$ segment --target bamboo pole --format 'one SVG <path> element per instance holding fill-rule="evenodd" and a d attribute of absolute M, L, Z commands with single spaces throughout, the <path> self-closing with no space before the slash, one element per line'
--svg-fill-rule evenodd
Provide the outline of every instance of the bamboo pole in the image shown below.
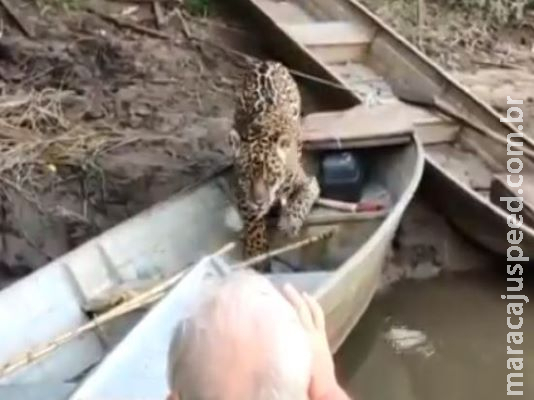
<path fill-rule="evenodd" d="M 38 361 L 54 351 L 63 345 L 98 327 L 103 324 L 144 306 L 152 303 L 162 298 L 164 294 L 164 290 L 183 279 L 191 269 L 187 268 L 164 283 L 159 288 L 155 287 L 144 293 L 113 308 L 107 312 L 96 317 L 87 323 L 75 329 L 60 335 L 53 340 L 33 350 L 27 352 L 17 357 L 5 364 L 0 368 L 0 378 L 12 373 L 34 362 Z"/>
<path fill-rule="evenodd" d="M 20 355 L 0 366 L 0 378 L 4 377 L 19 370 L 32 363 L 40 360 L 63 345 L 100 326 L 123 315 L 157 301 L 161 299 L 167 292 L 184 278 L 192 269 L 192 267 L 188 267 L 162 282 L 102 314 L 96 317 L 87 323 L 73 330 L 63 333 L 51 341 L 35 348 Z M 246 268 L 263 261 L 269 259 L 278 255 L 328 238 L 332 236 L 336 230 L 333 229 L 326 232 L 294 243 L 231 266 L 239 268 Z M 232 250 L 237 243 L 231 241 L 207 257 L 215 257 L 220 256 Z"/>
<path fill-rule="evenodd" d="M 358 212 L 379 211 L 385 208 L 383 202 L 374 200 L 361 201 L 357 203 L 348 202 L 337 200 L 325 198 L 319 198 L 316 202 L 316 204 L 323 207 L 337 210 L 342 211 L 354 213 Z"/>
<path fill-rule="evenodd" d="M 247 268 L 287 252 L 306 246 L 319 241 L 328 239 L 333 236 L 337 229 L 332 229 L 325 232 L 282 247 L 278 249 L 271 251 L 265 253 L 236 264 L 231 267 L 235 268 Z"/>
<path fill-rule="evenodd" d="M 382 219 L 386 217 L 388 213 L 385 209 L 380 211 L 368 212 L 343 212 L 334 214 L 322 215 L 310 215 L 306 220 L 304 225 L 308 226 L 333 225 L 347 223 L 352 223 L 364 221 L 377 220 Z"/>
<path fill-rule="evenodd" d="M 0 367 L 0 378 L 12 373 L 30 364 L 43 358 L 61 346 L 73 340 L 105 323 L 152 303 L 162 298 L 168 290 L 178 283 L 190 272 L 192 268 L 188 267 L 162 282 L 134 297 L 98 316 L 87 323 L 75 329 L 64 333 L 47 343 L 23 354 L 6 363 Z M 235 246 L 234 242 L 227 244 L 210 256 L 219 256 L 231 250 Z"/>

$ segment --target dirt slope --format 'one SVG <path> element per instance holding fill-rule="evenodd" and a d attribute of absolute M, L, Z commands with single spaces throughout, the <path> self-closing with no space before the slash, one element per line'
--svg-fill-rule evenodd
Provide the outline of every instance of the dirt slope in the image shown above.
<path fill-rule="evenodd" d="M 0 210 L 0 281 L 7 282 L 40 266 L 82 242 L 149 206 L 208 176 L 228 164 L 227 132 L 231 123 L 234 87 L 242 70 L 234 57 L 207 43 L 211 40 L 232 45 L 255 47 L 241 30 L 222 20 L 215 9 L 210 17 L 202 18 L 167 2 L 161 2 L 165 20 L 159 30 L 151 5 L 108 1 L 86 2 L 102 13 L 146 28 L 147 32 L 143 33 L 80 9 L 81 2 L 63 2 L 55 0 L 42 2 L 40 9 L 31 2 L 22 2 L 16 8 L 36 37 L 25 38 L 15 24 L 8 24 L 0 41 Z M 60 3 L 71 6 L 66 12 Z"/>

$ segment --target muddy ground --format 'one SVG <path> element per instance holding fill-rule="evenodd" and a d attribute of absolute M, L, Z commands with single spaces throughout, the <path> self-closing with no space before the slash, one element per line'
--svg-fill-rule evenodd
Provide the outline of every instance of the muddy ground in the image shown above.
<path fill-rule="evenodd" d="M 214 173 L 229 163 L 226 135 L 230 126 L 236 84 L 243 69 L 243 58 L 223 48 L 227 45 L 249 54 L 259 55 L 260 43 L 223 10 L 210 1 L 160 2 L 163 18 L 159 20 L 150 3 L 121 0 L 42 0 L 13 2 L 25 22 L 29 38 L 3 14 L 4 23 L 0 46 L 0 286 L 4 286 L 123 220 Z M 493 75 L 488 86 L 484 74 L 491 71 L 506 83 L 512 72 L 528 79 L 532 68 L 531 35 L 522 36 L 529 26 L 500 37 L 500 32 L 478 38 L 476 31 L 466 34 L 467 15 L 461 13 L 451 20 L 429 0 L 426 33 L 434 32 L 431 23 L 444 25 L 436 35 L 414 36 L 409 6 L 401 13 L 394 7 L 414 1 L 373 1 L 372 8 L 447 68 L 455 72 L 501 111 L 504 99 Z M 416 202 L 408 211 L 386 280 L 393 281 L 401 277 L 423 277 L 450 265 L 458 265 L 449 255 L 463 246 L 447 225 L 427 207 Z M 449 238 L 441 241 L 428 240 L 425 228 L 430 220 L 433 224 L 434 236 Z M 511 93 L 524 93 L 526 100 L 533 92 L 522 82 Z"/>
<path fill-rule="evenodd" d="M 6 24 L 0 43 L 0 145 L 0 278 L 4 283 L 31 271 L 104 230 L 217 171 L 229 163 L 226 135 L 231 123 L 234 87 L 242 70 L 240 60 L 200 39 L 216 39 L 218 44 L 228 41 L 247 52 L 258 47 L 232 27 L 232 22 L 223 21 L 214 8 L 211 18 L 203 18 L 184 9 L 162 6 L 165 17 L 159 29 L 150 5 L 105 1 L 89 2 L 102 16 L 79 9 L 79 2 L 51 2 L 38 7 L 32 2 L 19 4 L 18 10 L 34 34 L 34 38 L 25 37 L 13 24 Z M 149 28 L 151 32 L 141 33 L 104 19 L 105 14 Z M 163 32 L 173 40 L 156 37 Z"/>

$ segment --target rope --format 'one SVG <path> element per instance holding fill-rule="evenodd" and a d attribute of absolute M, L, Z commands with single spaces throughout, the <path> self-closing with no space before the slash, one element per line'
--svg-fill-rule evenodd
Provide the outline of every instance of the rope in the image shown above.
<path fill-rule="evenodd" d="M 342 84 L 334 82 L 330 80 L 318 77 L 286 66 L 286 67 L 293 75 L 331 87 L 343 90 L 351 93 L 357 95 L 358 93 Z M 218 49 L 238 56 L 248 62 L 259 61 L 261 60 L 259 58 L 246 53 L 231 47 L 226 46 L 207 39 L 195 39 Z M 355 83 L 362 83 L 383 82 L 383 79 L 379 78 L 373 79 L 360 79 L 352 81 Z M 244 65 L 242 68 L 246 68 Z"/>
<path fill-rule="evenodd" d="M 286 66 L 286 67 L 292 75 L 296 76 L 334 88 L 343 90 L 344 91 L 353 94 L 356 98 L 361 100 L 361 94 L 354 90 L 342 84 L 318 77 Z M 226 46 L 207 39 L 192 38 L 192 39 L 212 46 L 227 53 L 229 53 L 239 57 L 249 64 L 260 60 L 259 58 L 246 53 L 231 47 Z M 368 83 L 383 82 L 383 79 L 379 78 L 373 79 L 351 79 L 351 84 Z M 336 145 L 338 151 L 343 149 L 341 137 L 335 133 L 331 134 L 334 138 Z M 241 65 L 237 62 L 238 66 L 242 68 L 247 68 L 248 66 Z M 379 93 L 381 89 L 377 89 L 377 93 Z M 369 92 L 366 96 L 370 96 Z M 368 101 L 364 101 L 365 105 Z"/>

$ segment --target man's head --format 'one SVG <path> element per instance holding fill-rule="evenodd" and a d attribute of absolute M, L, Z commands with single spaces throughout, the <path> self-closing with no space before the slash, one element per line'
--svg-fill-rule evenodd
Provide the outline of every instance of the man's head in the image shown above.
<path fill-rule="evenodd" d="M 307 333 L 303 328 L 294 309 L 266 278 L 251 272 L 237 272 L 224 279 L 205 295 L 193 312 L 190 317 L 179 322 L 170 347 L 168 362 L 169 384 L 173 399 L 186 400 L 306 400 L 311 373 L 311 350 Z"/>

